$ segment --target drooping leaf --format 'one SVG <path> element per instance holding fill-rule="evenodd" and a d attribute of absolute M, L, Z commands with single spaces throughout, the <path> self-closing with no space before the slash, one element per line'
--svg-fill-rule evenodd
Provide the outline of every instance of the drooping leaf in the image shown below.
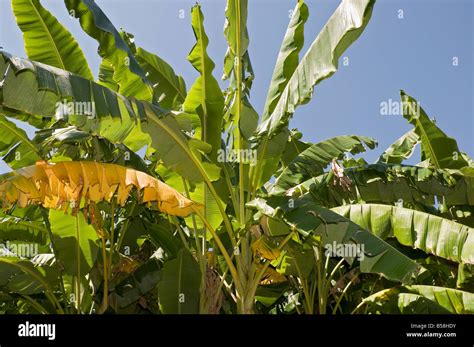
<path fill-rule="evenodd" d="M 268 213 L 271 218 L 279 216 L 288 224 L 305 236 L 318 235 L 322 237 L 323 245 L 333 244 L 346 245 L 358 247 L 359 254 L 352 254 L 343 257 L 350 263 L 357 259 L 360 264 L 361 271 L 365 273 L 378 273 L 392 281 L 409 282 L 412 276 L 420 270 L 420 266 L 415 262 L 369 231 L 338 214 L 314 203 L 310 194 L 298 199 L 290 199 L 286 197 L 280 197 L 270 198 L 266 201 L 261 198 L 259 203 L 246 204 L 247 206 L 256 208 L 263 213 Z"/>
<path fill-rule="evenodd" d="M 367 202 L 393 204 L 398 203 L 414 203 L 434 206 L 436 201 L 443 202 L 449 206 L 454 205 L 465 205 L 470 206 L 474 204 L 474 183 L 473 178 L 462 174 L 458 171 L 439 170 L 415 166 L 405 166 L 385 164 L 374 164 L 370 165 L 356 166 L 344 170 L 344 174 L 351 180 L 351 189 L 347 190 L 335 185 L 332 179 L 332 173 L 327 173 L 307 180 L 285 191 L 285 194 L 295 197 L 303 195 L 310 190 L 314 192 L 320 204 L 331 207 L 335 207 L 348 203 Z"/>
<path fill-rule="evenodd" d="M 132 187 L 138 190 L 141 202 L 146 203 L 150 206 L 156 206 L 160 211 L 177 216 L 186 216 L 193 212 L 193 208 L 200 208 L 199 205 L 186 198 L 170 187 L 153 177 L 135 170 L 113 164 L 90 162 L 66 162 L 51 164 L 44 162 L 39 162 L 34 166 L 25 167 L 7 175 L 7 178 L 0 183 L 0 199 L 4 207 L 16 203 L 19 207 L 24 207 L 30 204 L 41 204 L 47 208 L 59 209 L 78 208 L 84 199 L 88 202 L 110 201 L 115 195 L 119 204 L 124 205 L 130 194 Z"/>
<path fill-rule="evenodd" d="M 98 162 L 106 162 L 128 167 L 148 174 L 152 173 L 144 159 L 140 155 L 121 144 L 113 144 L 105 138 L 88 133 L 80 130 L 74 126 L 68 126 L 61 121 L 48 128 L 37 131 L 33 141 L 35 143 L 41 143 L 44 148 L 48 148 L 50 152 L 50 162 L 75 161 L 80 161 L 85 159 Z"/>
<path fill-rule="evenodd" d="M 438 169 L 459 169 L 468 165 L 461 154 L 455 139 L 449 137 L 440 129 L 436 125 L 427 115 L 423 109 L 415 99 L 408 95 L 403 90 L 400 92 L 403 109 L 404 117 L 415 127 L 414 131 L 419 136 L 421 144 L 422 161 L 429 160 L 432 166 Z"/>
<path fill-rule="evenodd" d="M 420 140 L 419 136 L 417 134 L 414 130 L 410 130 L 398 139 L 384 151 L 384 153 L 379 157 L 378 162 L 389 164 L 400 164 L 406 159 L 410 158 Z"/>
<path fill-rule="evenodd" d="M 42 6 L 39 0 L 12 0 L 12 8 L 18 25 L 23 33 L 26 53 L 30 59 L 41 63 L 59 68 L 63 70 L 69 71 L 90 80 L 93 80 L 93 76 L 83 52 L 74 38 L 66 28 L 58 22 L 54 16 Z"/>
<path fill-rule="evenodd" d="M 202 153 L 211 151 L 210 146 L 197 139 L 190 139 L 183 131 L 175 113 L 166 111 L 155 105 L 131 98 L 127 98 L 93 82 L 58 69 L 35 63 L 25 59 L 15 58 L 3 52 L 0 61 L 0 72 L 5 75 L 4 82 L 0 85 L 2 93 L 0 113 L 9 117 L 21 118 L 27 116 L 29 122 L 44 122 L 44 118 L 50 121 L 53 116 L 94 135 L 99 135 L 114 143 L 122 143 L 135 152 L 148 144 L 148 154 L 155 154 L 166 166 L 192 182 L 202 182 L 206 173 L 214 180 L 219 177 L 219 168 L 207 162 L 203 162 Z M 64 107 L 57 107 L 65 99 L 72 100 Z M 92 112 L 84 112 L 84 107 Z"/>
<path fill-rule="evenodd" d="M 344 154 L 348 152 L 355 154 L 360 153 L 365 151 L 365 146 L 371 149 L 375 147 L 377 142 L 373 139 L 361 136 L 354 136 L 338 136 L 312 145 L 297 156 L 293 160 L 282 172 L 277 179 L 271 193 L 275 194 L 294 186 L 314 176 L 322 174 L 325 167 L 334 159 L 341 159 Z"/>
<path fill-rule="evenodd" d="M 152 101 L 153 97 L 153 91 L 151 83 L 146 76 L 130 49 L 122 38 L 118 31 L 97 4 L 92 0 L 64 0 L 68 10 L 74 17 L 79 19 L 81 26 L 85 32 L 99 43 L 99 54 L 102 58 L 107 60 L 113 67 L 114 74 L 113 79 L 119 86 L 119 92 L 128 97 L 134 97 L 141 100 Z"/>
<path fill-rule="evenodd" d="M 304 44 L 304 27 L 309 15 L 308 8 L 303 0 L 299 0 L 294 10 L 282 43 L 278 57 L 275 66 L 270 84 L 263 114 L 262 120 L 266 120 L 273 111 L 283 91 L 298 65 L 299 59 L 299 54 Z"/>
<path fill-rule="evenodd" d="M 42 244 L 45 244 L 49 237 L 43 221 L 35 220 L 34 221 L 23 218 L 15 217 L 0 213 L 0 240 L 19 240 L 29 242 L 34 242 Z"/>
<path fill-rule="evenodd" d="M 58 274 L 54 269 L 48 266 L 35 266 L 31 261 L 10 256 L 5 257 L 0 257 L 0 287 L 7 288 L 9 292 L 28 295 L 41 293 L 45 291 L 52 293 L 53 289 L 58 283 Z"/>
<path fill-rule="evenodd" d="M 0 115 L 0 155 L 7 164 L 14 169 L 34 164 L 37 161 L 43 159 L 43 154 L 40 148 L 31 141 L 24 130 L 20 128 L 14 123 L 6 119 L 4 116 Z"/>
<path fill-rule="evenodd" d="M 34 141 L 43 143 L 46 146 L 53 146 L 58 143 L 65 144 L 74 144 L 76 145 L 85 141 L 90 140 L 91 136 L 89 133 L 82 131 L 78 130 L 76 126 L 68 126 L 63 128 L 55 127 L 40 130 L 37 132 Z"/>
<path fill-rule="evenodd" d="M 418 314 L 474 314 L 474 294 L 467 292 L 450 288 L 420 285 L 412 285 L 383 290 L 372 295 L 364 299 L 363 304 L 369 306 L 370 311 L 385 313 Z"/>
<path fill-rule="evenodd" d="M 158 295 L 160 308 L 163 313 L 168 314 L 187 314 L 198 313 L 199 309 L 200 270 L 199 266 L 190 253 L 186 249 L 181 249 L 176 258 L 169 261 L 164 264 L 162 274 L 162 278 L 158 285 Z"/>
<path fill-rule="evenodd" d="M 49 218 L 51 225 L 51 231 L 53 235 L 53 243 L 58 255 L 58 259 L 62 264 L 66 274 L 82 277 L 89 273 L 97 258 L 98 250 L 99 237 L 94 227 L 88 224 L 82 212 L 78 213 L 74 216 L 68 215 L 61 211 L 49 210 Z"/>
<path fill-rule="evenodd" d="M 394 237 L 403 245 L 423 250 L 425 252 L 456 262 L 463 262 L 469 264 L 474 264 L 474 229 L 461 224 L 426 213 L 396 206 L 372 204 L 365 204 L 361 205 L 352 205 L 340 206 L 332 210 L 349 219 L 383 239 L 390 237 Z"/>

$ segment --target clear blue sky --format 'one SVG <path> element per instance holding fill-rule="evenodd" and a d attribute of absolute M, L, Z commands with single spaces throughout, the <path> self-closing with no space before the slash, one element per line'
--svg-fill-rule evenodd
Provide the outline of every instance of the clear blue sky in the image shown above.
<path fill-rule="evenodd" d="M 474 156 L 473 30 L 474 2 L 469 0 L 378 0 L 371 21 L 362 36 L 345 52 L 350 61 L 348 66 L 340 65 L 339 72 L 316 87 L 313 99 L 309 104 L 298 108 L 290 125 L 303 131 L 305 140 L 314 142 L 338 135 L 353 134 L 375 137 L 379 142 L 379 148 L 364 156 L 372 162 L 391 143 L 411 127 L 401 116 L 380 116 L 380 103 L 390 99 L 399 100 L 399 88 L 418 99 L 427 112 L 448 135 L 456 138 L 462 151 Z M 96 0 L 116 27 L 135 34 L 137 45 L 157 54 L 169 62 L 185 78 L 188 89 L 198 74 L 185 59 L 194 42 L 189 13 L 195 0 Z M 250 0 L 248 24 L 251 42 L 249 50 L 256 75 L 251 100 L 255 108 L 261 113 L 278 51 L 289 20 L 289 10 L 293 8 L 297 0 Z M 216 64 L 215 76 L 220 79 L 226 44 L 223 34 L 225 0 L 206 0 L 201 2 L 205 18 L 205 27 L 210 38 L 209 53 Z M 85 53 L 96 75 L 100 61 L 95 41 L 83 33 L 77 20 L 69 18 L 63 2 L 58 0 L 41 1 L 75 36 Z M 25 56 L 21 33 L 15 23 L 9 0 L 0 0 L 0 46 L 12 54 Z M 307 48 L 338 4 L 337 0 L 306 0 L 311 13 L 304 33 Z M 453 57 L 458 57 L 459 65 L 453 67 Z M 0 162 L 0 173 L 9 169 Z M 403 10 L 404 19 L 399 19 L 399 10 Z M 184 10 L 185 18 L 180 18 L 180 10 Z"/>

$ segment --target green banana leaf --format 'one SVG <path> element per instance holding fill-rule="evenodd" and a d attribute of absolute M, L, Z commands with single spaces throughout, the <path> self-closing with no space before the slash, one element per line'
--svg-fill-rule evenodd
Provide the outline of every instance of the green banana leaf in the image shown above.
<path fill-rule="evenodd" d="M 207 53 L 207 48 L 209 41 L 204 28 L 204 16 L 199 5 L 195 5 L 192 9 L 192 25 L 194 33 L 196 39 L 196 43 L 189 54 L 187 59 L 200 74 L 192 86 L 184 102 L 184 111 L 188 113 L 198 113 L 201 119 L 201 127 L 200 131 L 202 140 L 208 143 L 212 146 L 212 151 L 208 154 L 212 160 L 216 162 L 218 150 L 221 148 L 221 136 L 224 107 L 224 97 L 217 81 L 212 75 L 215 65 Z"/>
<path fill-rule="evenodd" d="M 18 25 L 23 33 L 26 53 L 29 59 L 65 70 L 81 76 L 89 80 L 93 80 L 93 76 L 83 52 L 74 38 L 68 30 L 58 22 L 54 16 L 42 6 L 39 0 L 12 0 L 12 8 Z"/>
<path fill-rule="evenodd" d="M 154 289 L 161 279 L 162 275 L 162 267 L 156 259 L 150 258 L 144 264 L 139 267 L 132 273 L 113 287 L 112 289 L 111 298 L 112 306 L 115 310 L 116 313 L 121 313 L 121 310 L 135 303 L 137 303 L 140 298 Z"/>
<path fill-rule="evenodd" d="M 3 213 L 0 213 L 0 240 L 19 240 L 29 242 L 33 242 L 41 244 L 45 244 L 49 239 L 49 237 L 43 221 L 35 220 L 33 221 L 26 219 L 7 215 Z"/>
<path fill-rule="evenodd" d="M 131 98 L 127 98 L 93 82 L 58 69 L 35 63 L 25 59 L 12 57 L 3 51 L 0 60 L 0 73 L 6 73 L 5 82 L 2 87 L 3 96 L 1 103 L 0 113 L 7 116 L 28 115 L 40 119 L 51 119 L 54 115 L 57 120 L 63 120 L 83 131 L 102 136 L 113 143 L 123 143 L 134 152 L 149 144 L 149 153 L 154 153 L 168 167 L 192 182 L 201 182 L 206 174 L 216 180 L 219 176 L 219 170 L 216 166 L 202 160 L 202 153 L 211 151 L 209 145 L 197 139 L 191 139 L 182 131 L 174 113 L 170 113 L 155 105 Z M 58 103 L 62 103 L 64 99 L 72 100 L 75 110 L 70 114 L 69 108 L 58 107 Z M 93 112 L 89 114 L 77 109 L 78 105 L 90 105 Z"/>
<path fill-rule="evenodd" d="M 293 160 L 282 172 L 277 179 L 275 184 L 270 192 L 272 194 L 276 194 L 281 193 L 294 186 L 306 180 L 311 177 L 323 174 L 325 167 L 334 159 L 341 159 L 343 155 L 347 152 L 354 154 L 360 153 L 365 151 L 365 146 L 371 149 L 375 148 L 377 142 L 371 138 L 353 135 L 351 136 L 339 136 L 311 145 L 297 156 Z"/>
<path fill-rule="evenodd" d="M 158 284 L 158 298 L 161 311 L 166 314 L 194 314 L 199 312 L 199 299 L 200 277 L 201 275 L 199 266 L 190 253 L 185 249 L 181 249 L 176 258 L 166 262 L 163 267 L 161 280 Z"/>
<path fill-rule="evenodd" d="M 330 76 L 337 70 L 339 58 L 344 52 L 363 32 L 370 19 L 375 1 L 371 0 L 361 0 L 354 2 L 344 1 L 340 4 L 309 48 L 292 75 L 271 115 L 259 125 L 257 132 L 259 136 L 266 135 L 271 138 L 287 125 L 290 118 L 298 106 L 309 102 L 313 94 L 314 86 Z"/>
<path fill-rule="evenodd" d="M 52 294 L 54 288 L 57 286 L 59 277 L 57 272 L 52 268 L 48 266 L 35 266 L 31 261 L 9 256 L 7 257 L 0 257 L 0 287 L 5 288 L 11 293 L 24 294 L 26 295 L 37 294 L 47 291 Z"/>
<path fill-rule="evenodd" d="M 416 100 L 401 90 L 400 93 L 403 107 L 404 117 L 415 127 L 414 131 L 420 137 L 421 145 L 422 161 L 427 160 L 436 168 L 441 169 L 445 168 L 450 169 L 459 169 L 469 165 L 462 156 L 455 139 L 448 137 L 427 115 L 423 109 Z"/>
<path fill-rule="evenodd" d="M 372 204 L 361 204 L 359 205 L 348 205 L 337 207 L 332 210 L 356 223 L 381 238 L 394 237 L 403 245 L 423 250 L 425 252 L 456 262 L 463 262 L 469 264 L 474 264 L 474 229 L 461 224 L 426 213 L 396 206 Z"/>
<path fill-rule="evenodd" d="M 156 55 L 149 52 L 144 49 L 139 47 L 135 54 L 138 62 L 145 72 L 148 72 L 148 78 L 153 84 L 155 98 L 162 107 L 169 109 L 179 109 L 179 105 L 183 103 L 187 95 L 185 82 L 182 76 L 177 75 L 169 64 L 161 58 Z"/>
<path fill-rule="evenodd" d="M 21 168 L 22 167 L 32 165 L 37 161 L 43 159 L 43 154 L 41 148 L 32 142 L 24 130 L 20 128 L 14 123 L 6 119 L 4 116 L 0 115 L 0 155 L 4 161 L 6 163 L 13 169 Z"/>
<path fill-rule="evenodd" d="M 344 174 L 351 180 L 350 190 L 342 188 L 335 183 L 331 172 L 309 179 L 288 189 L 284 193 L 295 197 L 300 196 L 309 191 L 313 191 L 317 196 L 319 203 L 327 206 L 334 207 L 349 203 L 363 202 L 384 203 L 415 203 L 434 206 L 436 201 L 445 203 L 447 205 L 463 205 L 472 206 L 474 202 L 474 179 L 458 171 L 436 169 L 413 166 L 404 166 L 378 163 L 374 164 L 350 167 L 344 170 Z M 284 192 L 276 191 L 279 195 Z"/>
<path fill-rule="evenodd" d="M 315 262 L 315 257 L 313 249 L 307 247 L 292 240 L 290 240 L 284 248 L 284 253 L 281 258 L 277 266 L 278 272 L 286 276 L 292 276 L 297 277 L 301 279 L 308 279 L 310 273 L 314 270 Z"/>
<path fill-rule="evenodd" d="M 114 69 L 112 64 L 106 59 L 102 59 L 101 63 L 99 67 L 99 71 L 98 76 L 97 83 L 112 90 L 116 92 L 118 92 L 119 88 L 119 85 L 115 82 L 113 78 L 114 74 Z"/>
<path fill-rule="evenodd" d="M 456 286 L 461 289 L 467 290 L 471 292 L 474 292 L 474 264 L 471 264 L 459 263 L 458 270 Z"/>
<path fill-rule="evenodd" d="M 299 0 L 295 7 L 281 46 L 272 76 L 265 104 L 262 120 L 266 120 L 273 111 L 281 96 L 283 91 L 298 65 L 299 61 L 299 54 L 303 47 L 304 43 L 304 26 L 309 16 L 308 8 L 303 0 Z"/>
<path fill-rule="evenodd" d="M 91 314 L 94 313 L 93 309 L 97 307 L 94 301 L 94 290 L 91 286 L 90 276 L 78 278 L 74 276 L 62 273 L 62 278 L 64 289 L 65 294 L 70 301 L 69 304 L 74 306 L 76 310 L 79 309 L 83 313 Z M 78 282 L 81 289 L 80 298 L 77 298 L 77 288 Z M 79 301 L 80 303 L 80 307 L 78 307 Z"/>
<path fill-rule="evenodd" d="M 376 293 L 364 299 L 362 305 L 369 305 L 369 311 L 384 313 L 392 313 L 397 312 L 403 314 L 474 314 L 474 294 L 456 289 L 433 286 L 417 285 L 412 285 L 396 288 L 386 289 Z"/>
<path fill-rule="evenodd" d="M 307 142 L 301 141 L 302 133 L 295 129 L 295 130 L 290 131 L 290 135 L 285 150 L 282 155 L 281 162 L 282 166 L 287 166 L 301 153 L 313 144 Z"/>
<path fill-rule="evenodd" d="M 256 166 L 251 172 L 252 180 L 252 188 L 257 189 L 272 176 L 285 149 L 288 134 L 281 134 L 287 131 L 287 125 L 296 108 L 300 105 L 309 102 L 313 94 L 315 85 L 334 74 L 338 66 L 338 60 L 347 48 L 361 35 L 369 21 L 375 1 L 371 0 L 364 0 L 353 3 L 345 1 L 340 4 L 323 28 L 301 60 L 286 84 L 271 115 L 258 125 L 255 138 L 258 162 Z"/>
<path fill-rule="evenodd" d="M 179 110 L 186 97 L 186 88 L 184 80 L 181 76 L 177 76 L 172 67 L 161 58 L 154 54 L 147 51 L 140 47 L 137 48 L 134 42 L 134 36 L 127 32 L 121 30 L 121 35 L 124 40 L 133 53 L 138 62 L 145 73 L 147 78 L 153 84 L 153 99 L 166 109 L 172 109 Z"/>
<path fill-rule="evenodd" d="M 236 58 L 242 59 L 243 63 L 242 79 L 251 82 L 254 77 L 247 49 L 249 45 L 249 37 L 247 28 L 248 6 L 248 0 L 242 0 L 238 1 L 232 0 L 228 0 L 225 11 L 226 19 L 224 30 L 224 35 L 228 44 L 228 48 L 225 55 L 224 62 L 224 73 L 222 79 L 228 79 L 234 70 Z M 246 83 L 247 87 L 249 87 L 250 83 Z M 237 51 L 239 47 L 241 51 Z M 236 88 L 235 84 L 232 88 Z"/>
<path fill-rule="evenodd" d="M 49 210 L 49 219 L 51 226 L 51 231 L 53 235 L 53 244 L 58 256 L 58 260 L 63 264 L 65 274 L 82 277 L 89 273 L 97 258 L 99 247 L 99 238 L 95 229 L 86 222 L 84 215 L 80 212 L 75 216 L 70 215 L 58 210 Z"/>
<path fill-rule="evenodd" d="M 175 227 L 168 222 L 169 221 L 160 217 L 158 220 L 152 222 L 145 219 L 140 215 L 138 214 L 135 216 L 130 216 L 122 223 L 127 223 L 121 245 L 121 252 L 127 254 L 135 254 L 139 252 L 140 246 L 140 241 L 145 237 L 151 241 L 157 248 L 162 248 L 167 257 L 173 258 L 176 257 L 177 253 L 183 246 L 181 240 L 174 235 L 175 231 Z"/>
<path fill-rule="evenodd" d="M 411 157 L 415 149 L 417 144 L 420 142 L 420 138 L 413 128 L 398 139 L 384 151 L 378 160 L 379 163 L 394 164 L 401 164 L 405 160 Z"/>
<path fill-rule="evenodd" d="M 322 239 L 323 245 L 333 245 L 334 241 L 337 245 L 355 245 L 360 251 L 358 255 L 348 255 L 344 257 L 349 263 L 353 263 L 356 259 L 360 262 L 360 270 L 365 273 L 377 273 L 390 280 L 405 283 L 411 281 L 411 277 L 422 268 L 415 262 L 375 235 L 344 217 L 315 203 L 310 195 L 297 199 L 282 197 L 270 198 L 266 200 L 259 198 L 247 204 L 247 207 L 256 209 L 261 213 L 273 218 L 281 218 L 289 225 L 297 230 L 305 237 L 312 235 L 319 235 Z"/>
<path fill-rule="evenodd" d="M 94 0 L 64 0 L 69 13 L 79 20 L 81 26 L 85 32 L 99 43 L 99 47 L 98 51 L 100 56 L 108 61 L 113 67 L 114 74 L 113 79 L 119 86 L 118 92 L 128 97 L 134 97 L 138 99 L 151 102 L 153 98 L 153 91 L 151 83 L 146 76 L 130 49 L 117 30 Z"/>

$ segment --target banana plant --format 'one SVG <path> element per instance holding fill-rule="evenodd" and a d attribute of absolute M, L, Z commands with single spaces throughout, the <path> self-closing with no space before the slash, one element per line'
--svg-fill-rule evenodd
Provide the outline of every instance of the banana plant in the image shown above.
<path fill-rule="evenodd" d="M 0 117 L 1 129 L 0 156 L 15 170 L 0 177 L 0 241 L 36 242 L 46 249 L 37 257 L 24 257 L 8 246 L 0 260 L 0 293 L 5 296 L 5 312 L 10 312 L 15 301 L 30 313 L 135 313 L 145 311 L 155 313 L 358 313 L 380 302 L 376 293 L 388 286 L 395 297 L 416 302 L 415 308 L 430 304 L 452 312 L 470 312 L 471 297 L 465 294 L 455 309 L 445 307 L 443 298 L 434 303 L 435 292 L 420 286 L 450 287 L 450 273 L 457 274 L 455 291 L 469 290 L 473 260 L 472 205 L 474 201 L 472 160 L 423 113 L 406 107 L 404 116 L 414 128 L 399 139 L 373 164 L 350 157 L 376 147 L 376 140 L 363 136 L 345 135 L 310 144 L 301 140 L 301 134 L 287 125 L 299 106 L 309 102 L 320 83 L 338 71 L 338 60 L 363 33 L 372 16 L 375 0 L 343 0 L 303 54 L 304 30 L 310 14 L 304 0 L 296 3 L 278 55 L 264 107 L 260 115 L 249 102 L 254 72 L 250 61 L 247 0 L 227 0 L 224 34 L 228 47 L 224 58 L 223 90 L 214 75 L 215 63 L 209 53 L 204 14 L 198 3 L 191 8 L 191 26 L 196 40 L 187 58 L 199 75 L 188 90 L 183 78 L 163 58 L 137 45 L 133 34 L 117 29 L 94 0 L 65 0 L 65 7 L 91 39 L 96 40 L 101 61 L 98 77 L 94 78 L 81 48 L 69 31 L 37 0 L 12 0 L 13 13 L 23 34 L 27 59 L 0 52 Z M 412 167 L 403 163 L 421 143 L 421 163 Z M 445 276 L 431 276 L 435 266 L 452 269 L 452 262 L 460 265 Z M 37 129 L 33 140 L 17 125 L 24 121 Z M 402 101 L 412 105 L 416 100 L 402 92 Z M 338 252 L 338 247 L 357 250 L 352 255 Z"/>

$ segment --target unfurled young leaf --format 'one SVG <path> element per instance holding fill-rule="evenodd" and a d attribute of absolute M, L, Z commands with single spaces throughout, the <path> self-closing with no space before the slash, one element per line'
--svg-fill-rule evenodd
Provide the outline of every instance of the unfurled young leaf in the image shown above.
<path fill-rule="evenodd" d="M 224 35 L 228 44 L 228 48 L 224 60 L 224 71 L 223 80 L 228 79 L 234 71 L 236 59 L 242 59 L 242 80 L 252 80 L 254 76 L 250 61 L 249 55 L 247 50 L 249 45 L 249 37 L 247 28 L 248 6 L 248 0 L 241 0 L 237 1 L 233 0 L 227 0 L 226 11 L 225 9 L 226 19 L 224 30 Z"/>
<path fill-rule="evenodd" d="M 308 8 L 303 0 L 299 0 L 294 10 L 281 46 L 270 84 L 264 110 L 262 119 L 265 120 L 273 111 L 283 91 L 298 65 L 299 61 L 299 54 L 304 44 L 304 27 L 309 15 Z"/>
<path fill-rule="evenodd" d="M 340 4 L 314 41 L 294 71 L 287 83 L 271 115 L 260 124 L 257 130 L 258 137 L 265 135 L 271 138 L 277 135 L 280 130 L 287 125 L 289 120 L 297 107 L 310 101 L 313 95 L 314 86 L 335 73 L 338 67 L 338 61 L 340 57 L 349 46 L 361 35 L 369 21 L 375 1 L 371 0 L 358 0 L 356 1 L 344 1 Z"/>
<path fill-rule="evenodd" d="M 207 53 L 207 48 L 209 41 L 204 28 L 204 16 L 199 5 L 195 5 L 192 10 L 192 25 L 196 41 L 194 46 L 188 56 L 188 60 L 200 74 L 192 86 L 184 102 L 184 111 L 188 113 L 197 113 L 201 119 L 201 124 L 200 131 L 202 140 L 208 143 L 212 146 L 212 150 L 209 154 L 211 159 L 216 160 L 218 151 L 221 147 L 221 139 L 222 123 L 224 108 L 224 97 L 217 81 L 212 75 L 215 65 Z"/>
<path fill-rule="evenodd" d="M 343 1 L 338 7 L 309 48 L 288 80 L 273 110 L 258 126 L 255 137 L 258 144 L 257 165 L 252 171 L 252 188 L 257 189 L 269 179 L 274 173 L 281 157 L 284 152 L 288 135 L 287 125 L 297 107 L 310 101 L 316 85 L 336 72 L 339 58 L 344 52 L 362 33 L 369 22 L 375 1 L 370 0 Z"/>

